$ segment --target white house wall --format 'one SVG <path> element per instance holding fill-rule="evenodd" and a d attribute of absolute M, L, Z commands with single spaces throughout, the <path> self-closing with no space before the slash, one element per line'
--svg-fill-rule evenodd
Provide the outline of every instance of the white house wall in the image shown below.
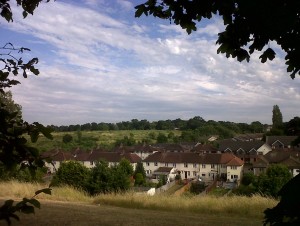
<path fill-rule="evenodd" d="M 264 144 L 259 148 L 257 150 L 258 154 L 266 155 L 268 152 L 272 151 L 272 149 L 269 145 L 265 144 Z"/>

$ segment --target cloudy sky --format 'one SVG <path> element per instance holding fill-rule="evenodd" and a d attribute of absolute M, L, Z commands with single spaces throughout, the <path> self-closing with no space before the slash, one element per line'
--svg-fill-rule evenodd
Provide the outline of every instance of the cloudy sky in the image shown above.
<path fill-rule="evenodd" d="M 132 1 L 119 0 L 107 1 L 101 0 L 57 1 L 41 5 L 32 16 L 22 19 L 20 9 L 14 7 L 14 22 L 9 24 L 0 18 L 0 43 L 12 42 L 16 45 L 30 48 L 32 52 L 24 54 L 23 58 L 38 57 L 40 61 L 38 67 L 41 72 L 39 76 L 31 76 L 26 79 L 19 78 L 22 84 L 12 89 L 16 102 L 22 105 L 24 120 L 31 122 L 37 121 L 46 125 L 51 124 L 59 125 L 80 124 L 91 122 L 119 122 L 134 119 L 154 121 L 179 118 L 184 119 L 200 116 L 207 120 L 245 122 L 259 121 L 263 123 L 271 123 L 273 105 L 279 105 L 285 122 L 299 115 L 300 101 L 300 81 L 298 76 L 293 81 L 286 72 L 283 54 L 273 42 L 269 44 L 277 50 L 277 57 L 272 62 L 263 64 L 258 59 L 258 54 L 253 55 L 250 63 L 240 63 L 233 59 L 228 59 L 223 55 L 217 55 L 216 35 L 224 28 L 222 22 L 216 17 L 209 21 L 201 22 L 198 31 L 190 35 L 180 28 L 166 21 L 144 16 L 140 18 L 134 18 L 134 6 L 146 0 Z"/>

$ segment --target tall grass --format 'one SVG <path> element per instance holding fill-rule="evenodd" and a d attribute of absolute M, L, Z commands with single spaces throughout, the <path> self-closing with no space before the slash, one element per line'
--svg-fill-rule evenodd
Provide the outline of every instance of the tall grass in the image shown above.
<path fill-rule="evenodd" d="M 13 181 L 8 181 L 6 182 L 0 182 L 0 197 L 3 199 L 19 199 L 24 197 L 29 198 L 33 197 L 36 191 L 42 189 L 49 187 L 47 184 L 32 183 L 28 183 Z M 36 198 L 39 200 L 47 200 L 59 201 L 82 202 L 87 202 L 92 203 L 93 199 L 84 192 L 75 189 L 70 187 L 64 186 L 66 187 L 53 187 L 51 196 L 43 193 L 40 193 Z"/>
<path fill-rule="evenodd" d="M 221 197 L 211 196 L 174 196 L 161 194 L 153 196 L 149 196 L 145 194 L 130 192 L 123 194 L 103 194 L 93 197 L 88 196 L 86 193 L 74 189 L 70 187 L 54 187 L 52 191 L 52 195 L 40 194 L 37 198 L 40 200 L 53 200 L 58 201 L 81 202 L 115 206 L 128 208 L 170 211 L 179 212 L 177 211 L 184 212 L 233 216 L 237 215 L 249 218 L 254 217 L 263 219 L 263 211 L 267 208 L 271 208 L 275 206 L 278 201 L 257 195 L 251 197 L 233 196 L 225 196 Z M 0 195 L 1 199 L 13 199 L 26 197 L 29 198 L 33 196 L 36 190 L 45 188 L 47 185 L 27 183 L 22 183 L 14 181 L 8 182 L 0 182 Z"/>
<path fill-rule="evenodd" d="M 149 209 L 173 211 L 214 214 L 239 215 L 247 217 L 254 217 L 263 218 L 263 212 L 266 208 L 270 208 L 276 205 L 277 201 L 273 199 L 264 197 L 257 195 L 252 197 L 230 196 L 223 197 L 207 196 L 194 196 L 190 197 L 184 196 L 167 196 L 162 194 L 156 196 L 138 195 L 134 193 L 128 193 L 124 194 L 119 194 L 99 195 L 94 199 L 94 203 L 99 204 L 113 205 L 115 206 L 142 209 Z"/>

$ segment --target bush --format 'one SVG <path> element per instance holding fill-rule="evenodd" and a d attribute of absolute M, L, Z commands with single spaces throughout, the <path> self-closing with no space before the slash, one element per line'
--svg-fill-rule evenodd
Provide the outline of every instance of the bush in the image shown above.
<path fill-rule="evenodd" d="M 252 173 L 245 173 L 242 178 L 241 183 L 242 184 L 246 186 L 247 186 L 254 183 L 256 178 L 256 176 Z"/>
<path fill-rule="evenodd" d="M 205 183 L 203 182 L 193 182 L 192 184 L 191 182 L 190 192 L 194 194 L 199 194 L 205 190 Z"/>
<path fill-rule="evenodd" d="M 143 185 L 145 181 L 143 175 L 141 173 L 137 173 L 135 176 L 135 185 L 138 186 Z"/>
<path fill-rule="evenodd" d="M 63 139 L 63 142 L 66 143 L 70 143 L 73 139 L 73 137 L 69 134 L 65 134 L 62 139 Z"/>
<path fill-rule="evenodd" d="M 235 188 L 232 192 L 233 194 L 245 196 L 251 196 L 258 192 L 257 191 L 256 187 L 251 184 L 249 185 L 245 185 L 241 184 L 238 188 Z"/>
<path fill-rule="evenodd" d="M 52 187 L 53 186 L 68 185 L 77 188 L 85 190 L 86 188 L 86 182 L 90 175 L 90 173 L 89 169 L 84 166 L 80 163 L 75 161 L 68 161 L 70 162 L 65 162 L 61 164 L 61 165 L 54 176 L 51 182 Z"/>

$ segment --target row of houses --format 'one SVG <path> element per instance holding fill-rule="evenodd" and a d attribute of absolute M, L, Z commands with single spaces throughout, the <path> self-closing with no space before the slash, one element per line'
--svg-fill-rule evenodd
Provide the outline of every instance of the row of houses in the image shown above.
<path fill-rule="evenodd" d="M 297 147 L 291 147 L 291 142 L 297 137 L 267 137 L 267 143 L 256 139 L 245 141 L 238 139 L 233 139 L 220 141 L 218 149 L 208 144 L 192 143 L 170 144 L 144 145 L 139 145 L 131 147 L 126 147 L 120 146 L 110 152 L 98 149 L 87 152 L 77 149 L 71 152 L 65 152 L 56 150 L 44 153 L 44 157 L 52 158 L 52 164 L 48 164 L 49 172 L 53 173 L 57 170 L 62 162 L 72 160 L 79 161 L 85 166 L 89 168 L 93 167 L 98 160 L 104 160 L 108 162 L 110 166 L 115 165 L 123 158 L 127 159 L 135 169 L 137 163 L 142 161 L 146 174 L 150 178 L 158 178 L 162 175 L 171 180 L 178 174 L 184 179 L 198 179 L 206 181 L 211 181 L 220 178 L 230 182 L 239 181 L 242 177 L 243 173 L 250 171 L 257 175 L 265 171 L 269 165 L 279 163 L 287 165 L 295 177 L 299 172 L 300 166 L 299 151 Z"/>

